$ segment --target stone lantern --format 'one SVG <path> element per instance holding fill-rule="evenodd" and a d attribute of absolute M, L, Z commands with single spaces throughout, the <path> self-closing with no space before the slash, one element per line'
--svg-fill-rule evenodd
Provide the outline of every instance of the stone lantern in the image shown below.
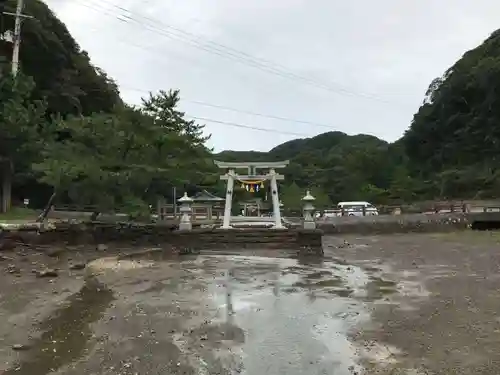
<path fill-rule="evenodd" d="M 191 206 L 194 200 L 189 197 L 188 196 L 186 192 L 185 192 L 183 197 L 182 197 L 177 201 L 179 202 L 180 206 L 179 210 L 181 214 L 181 218 L 179 226 L 179 230 L 192 230 L 192 226 L 191 219 L 190 215 L 192 211 L 192 207 Z"/>
<path fill-rule="evenodd" d="M 310 193 L 310 191 L 307 191 L 306 195 L 301 199 L 304 203 L 303 209 L 304 215 L 304 229 L 314 229 L 316 228 L 316 224 L 314 220 L 312 215 L 315 208 L 312 203 L 316 200 L 315 199 Z"/>

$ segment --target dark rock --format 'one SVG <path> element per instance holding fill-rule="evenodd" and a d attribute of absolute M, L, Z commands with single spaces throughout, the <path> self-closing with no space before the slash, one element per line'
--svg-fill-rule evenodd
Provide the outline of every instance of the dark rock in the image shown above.
<path fill-rule="evenodd" d="M 18 274 L 20 273 L 20 269 L 16 266 L 11 264 L 7 266 L 6 271 L 11 274 Z"/>
<path fill-rule="evenodd" d="M 16 344 L 12 346 L 12 349 L 16 351 L 21 351 L 30 349 L 29 348 L 29 346 L 27 345 L 20 344 Z"/>
<path fill-rule="evenodd" d="M 52 269 L 47 269 L 43 270 L 35 271 L 36 276 L 40 278 L 51 277 L 56 277 L 58 276 L 58 272 L 56 270 Z"/>
<path fill-rule="evenodd" d="M 86 264 L 84 263 L 76 263 L 69 266 L 70 270 L 83 270 L 86 266 Z"/>

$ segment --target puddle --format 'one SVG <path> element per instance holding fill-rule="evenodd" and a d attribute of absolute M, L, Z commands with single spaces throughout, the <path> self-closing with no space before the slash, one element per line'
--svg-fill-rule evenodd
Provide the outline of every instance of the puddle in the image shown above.
<path fill-rule="evenodd" d="M 28 350 L 20 352 L 20 361 L 11 368 L 3 373 L 3 375 L 46 375 L 56 371 L 62 367 L 75 361 L 84 356 L 89 349 L 87 345 L 92 336 L 90 324 L 98 320 L 113 300 L 113 294 L 110 290 L 105 288 L 94 280 L 89 280 L 78 293 L 74 294 L 66 301 L 67 305 L 61 308 L 51 317 L 41 323 L 39 329 L 43 332 L 40 338 L 28 343 Z"/>
<path fill-rule="evenodd" d="M 216 283 L 207 288 L 219 312 L 218 318 L 220 323 L 228 321 L 245 331 L 245 341 L 239 344 L 242 361 L 241 374 L 272 374 L 285 373 L 291 375 L 309 373 L 345 375 L 352 375 L 353 371 L 362 371 L 358 365 L 357 349 L 349 340 L 349 332 L 370 317 L 362 303 L 349 298 L 356 289 L 362 288 L 369 278 L 361 269 L 325 262 L 322 269 L 312 266 L 298 266 L 296 261 L 288 259 L 259 259 L 256 267 L 240 267 L 248 261 L 235 256 L 230 259 L 213 259 L 222 268 L 227 267 L 231 269 L 230 274 L 218 272 Z M 316 298 L 314 291 L 325 294 L 329 298 Z M 255 288 L 264 283 L 268 288 Z M 250 283 L 242 283 L 238 280 L 250 280 Z M 267 273 L 259 272 L 266 267 Z"/>
<path fill-rule="evenodd" d="M 398 283 L 393 281 L 384 279 L 380 277 L 376 277 L 372 276 L 369 281 L 366 285 L 366 293 L 363 299 L 366 301 L 373 301 L 386 298 L 398 292 Z"/>

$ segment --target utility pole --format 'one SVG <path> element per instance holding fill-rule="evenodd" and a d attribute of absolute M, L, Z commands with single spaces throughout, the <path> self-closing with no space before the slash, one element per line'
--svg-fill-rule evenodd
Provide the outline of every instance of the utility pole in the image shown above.
<path fill-rule="evenodd" d="M 22 18 L 21 18 L 24 2 L 23 4 L 23 0 L 18 0 L 16 9 L 14 35 L 14 43 L 12 59 L 12 74 L 15 78 L 19 69 L 19 54 L 21 39 L 21 28 Z"/>
<path fill-rule="evenodd" d="M 30 19 L 34 17 L 22 13 L 24 5 L 24 0 L 17 0 L 16 13 L 7 12 L 3 12 L 3 14 L 11 15 L 15 17 L 15 24 L 14 29 L 13 42 L 12 67 L 12 75 L 16 78 L 19 68 L 19 56 L 21 41 L 21 27 L 23 19 Z"/>

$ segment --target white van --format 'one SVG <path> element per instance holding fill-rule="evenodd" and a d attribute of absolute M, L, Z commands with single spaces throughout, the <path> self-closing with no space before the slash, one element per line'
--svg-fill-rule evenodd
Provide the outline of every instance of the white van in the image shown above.
<path fill-rule="evenodd" d="M 368 202 L 358 201 L 353 201 L 349 202 L 339 202 L 337 206 L 340 211 L 346 216 L 363 216 L 363 210 L 367 216 L 377 216 L 378 212 L 377 208 Z"/>

